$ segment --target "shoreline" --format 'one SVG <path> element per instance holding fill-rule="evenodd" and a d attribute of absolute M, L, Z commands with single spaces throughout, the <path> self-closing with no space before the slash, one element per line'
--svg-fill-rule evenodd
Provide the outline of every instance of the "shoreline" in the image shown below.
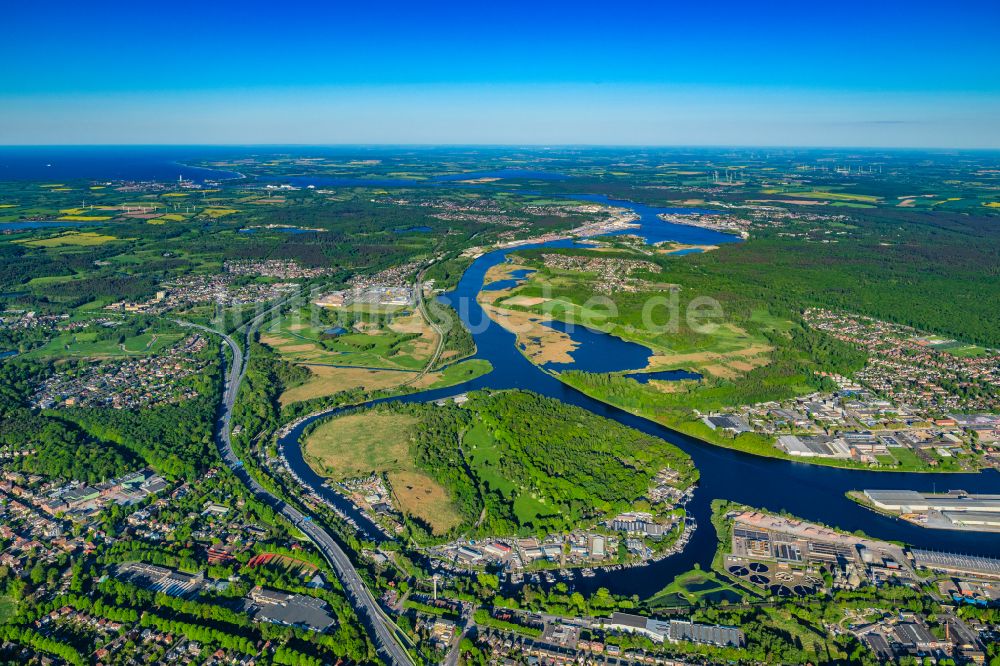
<path fill-rule="evenodd" d="M 658 213 L 656 217 L 663 222 L 706 229 L 717 232 L 737 236 L 746 241 L 749 237 L 749 232 L 745 230 L 737 229 L 711 223 L 707 221 L 703 223 L 685 219 L 675 219 L 673 213 Z"/>
<path fill-rule="evenodd" d="M 762 458 L 768 458 L 817 467 L 827 467 L 852 471 L 880 472 L 914 474 L 975 474 L 982 473 L 982 469 L 972 471 L 960 470 L 905 470 L 871 467 L 862 467 L 838 464 L 834 462 L 828 463 L 795 458 L 787 455 L 783 456 L 775 450 L 775 455 L 759 453 L 742 448 L 715 442 L 700 436 L 682 430 L 676 424 L 666 423 L 652 418 L 642 412 L 618 405 L 561 379 L 561 373 L 550 371 L 548 372 L 566 386 L 602 403 L 661 426 L 673 432 L 712 446 Z M 542 367 L 538 369 L 545 371 Z"/>

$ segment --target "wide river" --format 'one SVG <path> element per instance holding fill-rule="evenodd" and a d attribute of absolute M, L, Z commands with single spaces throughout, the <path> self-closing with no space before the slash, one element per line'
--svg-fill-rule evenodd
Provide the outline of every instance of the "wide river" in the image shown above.
<path fill-rule="evenodd" d="M 508 254 L 524 248 L 573 246 L 573 241 L 561 241 L 485 253 L 467 270 L 456 289 L 441 298 L 455 308 L 474 336 L 478 348 L 477 357 L 491 361 L 494 372 L 461 385 L 389 399 L 410 402 L 429 401 L 480 388 L 526 389 L 570 403 L 675 444 L 689 454 L 700 471 L 702 480 L 688 509 L 699 525 L 683 552 L 652 564 L 576 578 L 573 586 L 586 593 L 605 586 L 615 594 L 649 596 L 671 582 L 674 577 L 698 564 L 709 569 L 716 547 L 716 537 L 710 521 L 710 502 L 717 497 L 773 511 L 785 510 L 803 518 L 850 530 L 861 530 L 878 538 L 903 541 L 917 547 L 1000 557 L 1000 534 L 929 530 L 870 512 L 844 497 L 848 490 L 868 488 L 931 490 L 963 489 L 972 492 L 1000 492 L 1000 473 L 992 470 L 977 474 L 912 474 L 839 469 L 750 455 L 714 446 L 599 402 L 561 383 L 557 378 L 533 365 L 518 351 L 513 334 L 490 322 L 476 301 L 488 269 L 505 261 Z M 640 215 L 640 229 L 627 231 L 644 236 L 648 242 L 667 240 L 700 245 L 733 242 L 739 239 L 706 229 L 663 223 L 655 214 L 680 209 L 660 209 L 589 195 L 578 198 L 631 208 Z M 324 486 L 323 481 L 303 460 L 299 440 L 305 426 L 338 410 L 332 410 L 304 421 L 278 442 L 298 477 L 354 518 L 362 528 L 371 524 L 342 497 Z M 588 369 L 587 357 L 602 358 L 601 370 L 638 368 L 635 350 L 613 336 L 585 332 L 582 337 L 588 353 L 578 354 L 572 367 Z M 609 368 L 608 359 L 624 359 L 618 367 Z"/>

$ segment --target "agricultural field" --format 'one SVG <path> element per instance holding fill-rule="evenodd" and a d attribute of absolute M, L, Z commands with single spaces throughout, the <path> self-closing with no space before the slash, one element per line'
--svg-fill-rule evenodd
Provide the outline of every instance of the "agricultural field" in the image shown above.
<path fill-rule="evenodd" d="M 310 371 L 310 378 L 302 384 L 286 389 L 279 397 L 280 405 L 285 406 L 298 402 L 329 396 L 341 391 L 360 389 L 366 392 L 395 387 L 413 379 L 417 373 L 406 371 L 342 367 L 309 363 L 305 363 L 300 365 Z"/>
<path fill-rule="evenodd" d="M 459 384 L 489 373 L 493 368 L 489 362 L 481 359 L 467 359 L 447 366 L 441 370 L 421 374 L 415 371 L 390 370 L 311 364 L 300 364 L 310 372 L 310 378 L 303 383 L 284 390 L 278 400 L 282 407 L 299 402 L 330 396 L 340 392 L 358 389 L 366 393 L 379 390 L 396 388 L 406 385 L 418 389 L 436 389 Z"/>
<path fill-rule="evenodd" d="M 55 248 L 67 246 L 96 246 L 115 241 L 120 240 L 119 238 L 112 236 L 95 232 L 88 232 L 68 231 L 51 237 L 33 240 L 28 240 L 20 241 L 23 245 L 31 247 L 48 248 Z"/>
<path fill-rule="evenodd" d="M 799 198 L 823 200 L 860 203 L 869 204 L 874 204 L 880 202 L 880 197 L 876 196 L 861 194 L 854 194 L 846 192 L 809 190 L 811 191 L 784 192 L 786 195 Z"/>
<path fill-rule="evenodd" d="M 307 461 L 325 475 L 339 481 L 378 472 L 398 471 L 411 469 L 409 448 L 411 440 L 411 429 L 417 422 L 417 418 L 404 414 L 368 412 L 336 417 L 322 423 L 309 433 L 302 448 Z"/>

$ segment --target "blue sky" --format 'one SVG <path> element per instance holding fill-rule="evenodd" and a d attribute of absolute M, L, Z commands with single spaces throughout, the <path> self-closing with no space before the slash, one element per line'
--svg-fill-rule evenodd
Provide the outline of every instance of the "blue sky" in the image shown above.
<path fill-rule="evenodd" d="M 4 39 L 0 44 L 0 85 L 0 143 L 416 143 L 834 145 L 1000 147 L 1000 2 L 952 2 L 941 4 L 896 1 L 823 3 L 719 2 L 512 3 L 185 3 L 14 3 L 4 12 Z"/>

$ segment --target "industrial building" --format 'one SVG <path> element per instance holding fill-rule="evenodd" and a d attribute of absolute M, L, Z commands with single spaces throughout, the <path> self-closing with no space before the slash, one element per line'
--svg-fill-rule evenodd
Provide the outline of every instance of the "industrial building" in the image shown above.
<path fill-rule="evenodd" d="M 922 493 L 910 490 L 865 490 L 864 495 L 875 508 L 885 511 L 899 514 L 906 519 L 926 527 L 941 529 L 960 529 L 984 531 L 1000 531 L 1000 495 L 971 494 L 958 490 L 942 494 L 934 493 Z"/>
<path fill-rule="evenodd" d="M 192 597 L 200 591 L 206 581 L 203 573 L 192 575 L 183 573 L 167 568 L 142 562 L 129 562 L 118 565 L 116 575 L 119 579 L 149 590 L 177 597 L 186 598 Z"/>
<path fill-rule="evenodd" d="M 290 594 L 258 587 L 250 591 L 250 598 L 246 603 L 246 610 L 255 620 L 306 628 L 319 632 L 325 631 L 334 624 L 334 620 L 326 611 L 326 602 L 318 598 L 297 594 Z"/>
<path fill-rule="evenodd" d="M 877 508 L 888 511 L 904 513 L 912 513 L 934 511 L 963 511 L 982 513 L 1000 513 L 1000 495 L 970 494 L 959 490 L 946 493 L 922 493 L 910 490 L 865 490 L 864 494 Z"/>
<path fill-rule="evenodd" d="M 924 568 L 952 573 L 970 574 L 990 578 L 1000 578 L 1000 559 L 968 555 L 930 551 L 919 549 L 912 549 L 911 553 L 916 566 Z"/>
<path fill-rule="evenodd" d="M 850 458 L 852 453 L 849 446 L 844 440 L 822 435 L 805 436 L 786 435 L 778 437 L 778 446 L 792 456 L 805 457 Z"/>

